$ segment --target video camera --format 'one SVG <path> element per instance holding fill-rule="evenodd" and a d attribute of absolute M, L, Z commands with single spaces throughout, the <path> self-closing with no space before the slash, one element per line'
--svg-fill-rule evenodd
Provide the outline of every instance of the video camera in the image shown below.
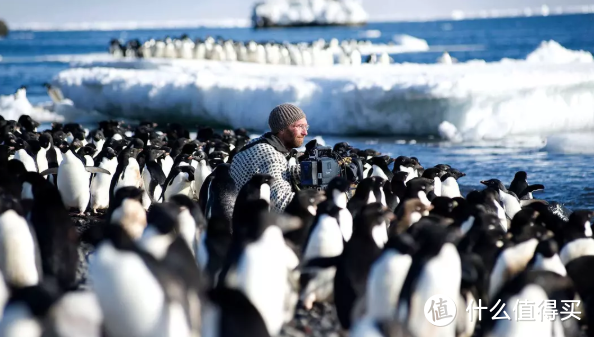
<path fill-rule="evenodd" d="M 326 189 L 331 180 L 337 177 L 343 177 L 352 183 L 359 182 L 358 168 L 353 168 L 352 158 L 344 153 L 342 155 L 335 151 L 330 147 L 322 146 L 318 145 L 315 139 L 308 143 L 304 154 L 300 159 L 300 165 L 301 171 L 300 184 L 302 188 L 315 189 L 322 190 Z"/>

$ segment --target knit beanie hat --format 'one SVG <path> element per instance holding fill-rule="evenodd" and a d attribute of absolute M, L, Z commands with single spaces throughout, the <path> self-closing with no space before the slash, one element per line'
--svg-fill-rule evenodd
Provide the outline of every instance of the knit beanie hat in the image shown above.
<path fill-rule="evenodd" d="M 304 112 L 298 107 L 292 104 L 285 103 L 287 104 L 282 104 L 274 108 L 271 112 L 269 118 L 269 125 L 272 133 L 276 133 L 286 128 L 295 122 L 301 119 L 306 117 Z"/>

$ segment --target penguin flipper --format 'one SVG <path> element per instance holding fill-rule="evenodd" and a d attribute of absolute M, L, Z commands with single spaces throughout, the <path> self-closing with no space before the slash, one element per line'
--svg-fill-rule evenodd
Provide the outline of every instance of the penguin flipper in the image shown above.
<path fill-rule="evenodd" d="M 297 267 L 302 270 L 312 268 L 323 268 L 323 269 L 332 267 L 338 265 L 341 259 L 341 255 L 337 255 L 339 256 L 329 257 L 324 257 L 314 258 L 307 261 L 299 266 Z"/>
<path fill-rule="evenodd" d="M 544 190 L 545 188 L 545 186 L 541 184 L 536 184 L 534 185 L 530 185 L 519 194 L 522 196 L 527 195 L 527 194 L 532 192 Z"/>
<path fill-rule="evenodd" d="M 57 174 L 58 172 L 58 167 L 51 167 L 53 168 L 49 168 L 40 173 L 40 175 L 44 176 L 46 175 L 53 174 Z"/>
<path fill-rule="evenodd" d="M 103 168 L 99 167 L 89 166 L 85 166 L 85 170 L 88 172 L 93 173 L 102 173 L 110 175 L 112 174 L 107 170 Z"/>

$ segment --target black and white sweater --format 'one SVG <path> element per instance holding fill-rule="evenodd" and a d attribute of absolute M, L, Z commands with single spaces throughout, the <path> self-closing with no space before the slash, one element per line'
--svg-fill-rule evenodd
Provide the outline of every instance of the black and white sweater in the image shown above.
<path fill-rule="evenodd" d="M 290 165 L 288 160 L 289 152 L 282 144 L 278 138 L 268 133 L 251 141 L 238 153 L 234 156 L 231 164 L 230 171 L 231 176 L 234 180 L 238 191 L 256 174 L 268 174 L 275 178 L 275 182 L 271 185 L 271 202 L 274 210 L 281 214 L 294 197 L 292 185 L 292 181 L 298 180 L 300 175 L 300 167 L 296 164 Z"/>

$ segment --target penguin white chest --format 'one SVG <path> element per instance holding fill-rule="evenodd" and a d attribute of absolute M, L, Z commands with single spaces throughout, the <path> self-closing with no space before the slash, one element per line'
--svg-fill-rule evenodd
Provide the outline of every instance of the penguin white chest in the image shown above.
<path fill-rule="evenodd" d="M 124 171 L 120 177 L 117 186 L 116 184 L 116 189 L 127 186 L 131 186 L 139 188 L 142 188 L 143 186 L 138 163 L 135 158 L 129 158 L 129 162 Z"/>
<path fill-rule="evenodd" d="M 90 200 L 90 183 L 88 174 L 82 162 L 70 151 L 65 154 L 64 159 L 58 169 L 57 186 L 66 207 L 78 209 L 80 212 L 84 212 Z"/>
<path fill-rule="evenodd" d="M 117 158 L 108 159 L 104 157 L 99 166 L 100 167 L 105 169 L 111 173 L 111 175 L 103 174 L 96 174 L 91 183 L 91 206 L 93 210 L 101 209 L 105 209 L 109 207 L 109 191 L 112 178 L 117 169 Z"/>
<path fill-rule="evenodd" d="M 284 305 L 285 297 L 289 289 L 287 281 L 289 264 L 287 260 L 286 247 L 280 228 L 274 226 L 267 228 L 259 239 L 246 247 L 239 261 L 237 272 L 240 289 L 244 292 L 260 313 L 271 335 L 277 335 L 280 331 L 284 321 Z"/>

